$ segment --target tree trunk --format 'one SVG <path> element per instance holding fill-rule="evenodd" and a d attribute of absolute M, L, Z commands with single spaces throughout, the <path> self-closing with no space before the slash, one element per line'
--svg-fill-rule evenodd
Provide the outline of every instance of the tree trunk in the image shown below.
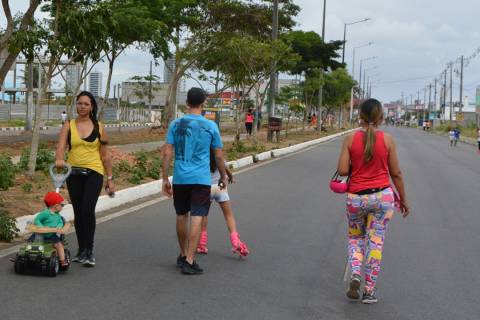
<path fill-rule="evenodd" d="M 118 57 L 115 52 L 112 52 L 112 57 L 110 58 L 107 57 L 109 61 L 109 70 L 107 80 L 106 88 L 104 98 L 100 105 L 98 116 L 99 121 L 103 121 L 105 104 L 106 105 L 108 106 L 108 100 L 110 92 L 111 81 L 112 77 L 114 63 L 116 58 Z"/>
<path fill-rule="evenodd" d="M 165 108 L 164 113 L 162 117 L 162 124 L 164 128 L 168 128 L 169 124 L 176 115 L 174 115 L 177 95 L 178 83 L 186 69 L 184 65 L 178 68 L 176 63 L 174 74 L 171 80 L 167 89 L 167 95 Z"/>
<path fill-rule="evenodd" d="M 41 102 L 43 96 L 45 96 L 49 84 L 51 79 L 51 75 L 53 71 L 52 65 L 50 65 L 46 77 L 45 81 L 39 91 L 37 96 L 37 100 L 35 108 L 34 126 L 33 128 L 32 139 L 29 158 L 27 175 L 31 178 L 33 177 L 35 172 L 37 156 L 40 138 L 41 117 L 42 113 Z"/>

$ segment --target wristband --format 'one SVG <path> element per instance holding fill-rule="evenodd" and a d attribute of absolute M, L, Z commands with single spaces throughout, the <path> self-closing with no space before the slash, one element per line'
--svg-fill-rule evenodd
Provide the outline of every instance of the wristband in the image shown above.
<path fill-rule="evenodd" d="M 114 180 L 114 177 L 113 176 L 109 176 L 108 175 L 107 180 Z"/>

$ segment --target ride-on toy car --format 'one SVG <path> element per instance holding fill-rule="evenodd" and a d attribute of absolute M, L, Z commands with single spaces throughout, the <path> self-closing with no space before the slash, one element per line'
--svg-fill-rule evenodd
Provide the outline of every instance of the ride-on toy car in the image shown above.
<path fill-rule="evenodd" d="M 61 267 L 57 253 L 57 252 L 52 243 L 44 242 L 42 233 L 34 233 L 30 241 L 20 248 L 14 260 L 14 269 L 17 274 L 23 274 L 29 271 L 36 271 L 54 278 L 60 271 L 66 271 L 69 269 L 70 261 L 70 251 L 65 248 L 65 258 L 68 263 L 66 267 Z M 35 225 L 28 228 L 32 231 L 36 229 Z M 65 247 L 67 245 L 66 240 L 62 240 Z"/>
<path fill-rule="evenodd" d="M 44 240 L 43 234 L 56 232 L 55 228 L 41 227 L 28 223 L 26 230 L 32 232 L 32 236 L 28 240 L 26 244 L 20 248 L 14 259 L 11 259 L 14 264 L 14 269 L 17 274 L 23 274 L 31 270 L 35 270 L 54 278 L 60 271 L 68 271 L 71 260 L 70 252 L 66 247 L 68 244 L 63 233 L 60 237 L 64 246 L 66 265 L 61 267 L 58 255 L 53 243 Z M 57 194 L 71 172 L 71 165 L 66 165 L 66 173 L 54 172 L 54 165 L 51 165 L 49 169 Z M 70 227 L 70 223 L 66 223 L 62 216 L 65 231 Z"/>

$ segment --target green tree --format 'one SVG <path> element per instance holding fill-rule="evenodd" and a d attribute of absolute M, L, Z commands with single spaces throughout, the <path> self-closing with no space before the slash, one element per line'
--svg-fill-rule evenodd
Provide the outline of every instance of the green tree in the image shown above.
<path fill-rule="evenodd" d="M 136 45 L 137 47 L 150 48 L 152 53 L 155 57 L 162 53 L 168 52 L 168 39 L 171 29 L 170 25 L 171 21 L 166 8 L 170 1 L 166 0 L 112 0 L 102 2 L 99 6 L 109 13 L 106 20 L 107 32 L 108 36 L 107 41 L 108 45 L 105 51 L 105 55 L 108 61 L 109 68 L 105 93 L 104 98 L 104 102 L 108 101 L 114 64 L 116 60 L 129 46 Z M 103 113 L 104 103 L 101 103 L 99 110 L 99 119 L 103 118 Z"/>
<path fill-rule="evenodd" d="M 35 24 L 34 28 L 30 28 L 29 37 L 18 37 L 14 43 L 17 47 L 21 49 L 28 60 L 32 61 L 34 57 L 41 60 L 42 71 L 45 75 L 45 80 L 42 84 L 38 94 L 35 110 L 34 124 L 27 175 L 32 176 L 35 172 L 41 122 L 41 102 L 46 93 L 52 78 L 62 72 L 66 66 L 61 66 L 61 57 L 67 57 L 66 65 L 82 59 L 86 53 L 94 51 L 98 46 L 102 47 L 102 40 L 90 35 L 98 33 L 102 35 L 103 21 L 94 10 L 93 4 L 87 1 L 57 0 L 43 6 L 41 10 L 51 15 Z"/>
<path fill-rule="evenodd" d="M 28 28 L 33 22 L 34 14 L 42 1 L 40 0 L 31 0 L 27 10 L 24 14 L 13 18 L 8 0 L 2 0 L 2 6 L 4 11 L 7 24 L 6 28 L 4 30 L 0 30 L 0 54 L 2 59 L 0 62 L 0 84 L 2 87 L 7 74 L 21 51 L 21 47 L 15 45 L 11 45 L 13 37 L 25 37 L 29 31 Z"/>
<path fill-rule="evenodd" d="M 355 83 L 355 82 L 352 78 L 344 68 L 339 68 L 325 75 L 324 94 L 324 103 L 325 111 L 322 116 L 322 120 L 325 120 L 327 116 L 331 113 L 331 111 L 343 105 L 350 100 L 351 90 Z"/>

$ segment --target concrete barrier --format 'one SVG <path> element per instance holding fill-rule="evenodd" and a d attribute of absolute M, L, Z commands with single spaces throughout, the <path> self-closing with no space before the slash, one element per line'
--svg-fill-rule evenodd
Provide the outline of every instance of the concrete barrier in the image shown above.
<path fill-rule="evenodd" d="M 270 151 L 266 151 L 268 152 L 262 152 L 264 153 L 257 154 L 253 156 L 254 160 L 254 162 L 263 161 L 267 160 L 272 158 L 272 152 Z"/>
<path fill-rule="evenodd" d="M 254 163 L 254 161 L 253 156 L 249 156 L 237 160 L 237 168 L 240 168 L 248 166 Z"/>

